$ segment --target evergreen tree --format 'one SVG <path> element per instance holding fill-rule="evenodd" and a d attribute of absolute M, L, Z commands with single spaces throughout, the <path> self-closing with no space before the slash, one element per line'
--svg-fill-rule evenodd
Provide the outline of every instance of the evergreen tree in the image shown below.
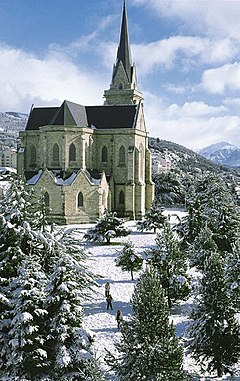
<path fill-rule="evenodd" d="M 129 271 L 131 274 L 132 281 L 133 279 L 133 272 L 135 271 L 139 271 L 142 267 L 143 262 L 143 258 L 138 254 L 135 251 L 134 244 L 130 241 L 126 243 L 125 243 L 122 251 L 118 258 L 116 260 L 116 265 L 120 267 L 124 271 Z"/>
<path fill-rule="evenodd" d="M 193 245 L 192 245 L 190 250 L 189 251 L 190 253 L 190 257 L 192 266 L 196 266 L 199 270 L 203 270 L 205 259 L 211 255 L 211 253 L 214 253 L 218 251 L 218 248 L 213 238 L 213 234 L 211 230 L 207 227 L 207 223 L 206 226 L 202 228 L 201 228 L 199 233 L 194 240 Z"/>
<path fill-rule="evenodd" d="M 39 266 L 39 259 L 40 257 L 38 247 L 42 245 L 41 235 L 37 231 L 33 231 L 29 223 L 32 219 L 31 206 L 30 200 L 32 195 L 31 191 L 28 191 L 20 180 L 16 179 L 12 184 L 0 206 L 0 236 L 1 240 L 0 253 L 0 312 L 1 316 L 0 323 L 0 373 L 8 378 L 15 377 L 14 380 L 23 379 L 30 380 L 34 379 L 31 368 L 34 363 L 38 364 L 33 371 L 36 375 L 40 369 L 39 364 L 43 364 L 44 351 L 42 347 L 44 341 L 40 323 L 43 313 L 41 307 L 43 296 L 43 281 L 44 277 Z"/>
<path fill-rule="evenodd" d="M 99 219 L 96 225 L 93 229 L 89 229 L 85 235 L 84 236 L 85 239 L 89 241 L 98 241 L 102 242 L 106 239 L 107 243 L 110 243 L 110 241 L 112 237 L 117 237 L 126 236 L 131 233 L 130 232 L 129 230 L 125 228 L 123 224 L 123 220 L 118 218 L 116 212 L 108 212 L 106 211 L 103 216 L 103 217 Z"/>
<path fill-rule="evenodd" d="M 203 369 L 205 368 L 209 371 L 216 371 L 219 378 L 226 373 L 232 373 L 232 368 L 238 361 L 240 353 L 240 327 L 235 317 L 236 310 L 234 309 L 228 292 L 227 283 L 224 275 L 224 263 L 219 253 L 212 253 L 205 261 L 204 274 L 200 284 L 199 297 L 199 302 L 191 317 L 193 321 L 189 329 L 189 348 L 196 360 L 201 364 Z"/>
<path fill-rule="evenodd" d="M 232 253 L 229 253 L 226 257 L 226 277 L 229 295 L 233 304 L 238 311 L 240 310 L 240 238 L 238 238 L 233 246 Z"/>
<path fill-rule="evenodd" d="M 70 243 L 69 235 L 62 235 L 61 231 L 56 234 L 51 234 L 43 223 L 45 214 L 40 211 L 32 214 L 31 197 L 31 191 L 25 188 L 21 181 L 15 180 L 0 208 L 0 236 L 1 240 L 0 253 L 0 374 L 0 380 L 17 381 L 89 380 L 94 381 L 101 380 L 101 374 L 91 352 L 90 346 L 91 342 L 82 328 L 81 319 L 74 319 L 77 309 L 80 313 L 81 309 L 77 295 L 85 296 L 89 287 L 93 282 L 93 277 L 84 264 L 85 257 L 82 251 L 79 252 L 76 241 Z M 61 300 L 60 309 L 53 314 L 48 302 L 52 295 L 50 285 L 60 267 L 65 270 L 62 271 L 63 283 L 59 290 L 55 290 L 55 298 Z M 66 340 L 73 344 L 71 350 L 67 347 L 65 356 L 61 354 L 61 345 L 63 340 L 66 331 Z M 82 346 L 79 350 L 86 361 L 80 365 L 78 348 L 75 355 L 72 349 L 76 343 L 80 347 L 80 341 Z M 62 337 L 57 330 L 53 330 L 51 325 L 59 319 L 62 323 L 61 328 Z M 59 338 L 60 351 L 56 351 L 56 347 L 48 345 L 51 339 L 55 344 Z M 63 367 L 62 374 L 59 369 L 65 360 L 72 363 L 67 367 Z M 59 379 L 51 370 L 56 369 L 59 373 Z M 66 300 L 61 299 L 61 292 L 66 294 Z M 68 266 L 60 265 L 61 261 L 67 261 Z M 61 318 L 63 314 L 66 319 L 66 326 Z M 52 349 L 58 356 L 52 357 Z M 75 291 L 76 302 L 74 305 L 73 297 Z M 71 355 L 71 361 L 69 361 L 68 350 Z M 64 289 L 65 285 L 69 287 L 69 291 Z M 74 271 L 78 273 L 74 279 Z M 65 378 L 61 378 L 65 371 Z M 73 372 L 69 371 L 72 365 Z M 84 370 L 88 367 L 88 373 Z M 49 320 L 52 315 L 53 321 Z M 73 326 L 69 326 L 72 322 Z"/>
<path fill-rule="evenodd" d="M 81 265 L 83 253 L 79 253 L 78 257 L 69 254 L 65 252 L 61 252 L 61 254 L 56 262 L 46 290 L 47 295 L 46 306 L 48 313 L 48 321 L 46 325 L 47 337 L 47 341 L 46 346 L 48 354 L 48 362 L 47 375 L 51 375 L 51 380 L 66 381 L 64 380 L 75 381 L 99 381 L 103 379 L 91 348 L 93 340 L 91 334 L 82 328 L 83 311 L 81 305 L 84 293 L 82 288 L 78 286 L 86 283 L 86 276 Z"/>
<path fill-rule="evenodd" d="M 166 217 L 163 214 L 163 212 L 164 208 L 159 205 L 155 203 L 154 202 L 150 209 L 146 212 L 145 217 L 143 221 L 138 221 L 137 224 L 137 229 L 140 231 L 148 230 L 152 230 L 153 229 L 155 234 L 157 228 L 162 228 L 165 221 L 166 221 Z"/>
<path fill-rule="evenodd" d="M 206 226 L 211 230 L 213 234 L 212 237 L 218 247 L 218 251 L 225 255 L 226 252 L 232 252 L 232 246 L 236 239 L 238 234 L 238 229 L 240 221 L 240 215 L 239 210 L 235 202 L 234 198 L 229 191 L 224 181 L 220 178 L 214 175 L 207 175 L 198 181 L 195 187 L 192 187 L 188 195 L 187 202 L 187 209 L 188 213 L 176 230 L 183 236 L 183 247 L 187 247 L 189 244 L 193 244 L 195 239 Z"/>
<path fill-rule="evenodd" d="M 176 338 L 173 323 L 169 323 L 169 314 L 163 291 L 161 285 L 161 281 L 157 273 L 153 268 L 148 268 L 142 275 L 139 282 L 135 287 L 132 302 L 132 315 L 130 320 L 123 322 L 121 330 L 122 335 L 120 341 L 115 345 L 119 355 L 115 358 L 109 351 L 106 360 L 109 366 L 113 369 L 117 376 L 119 381 L 167 381 L 181 381 L 185 379 L 184 373 L 182 367 L 183 355 L 183 351 L 179 344 L 179 340 Z"/>
<path fill-rule="evenodd" d="M 165 291 L 168 301 L 169 308 L 171 308 L 172 304 L 180 300 L 184 300 L 188 297 L 191 290 L 190 279 L 187 274 L 188 266 L 186 255 L 184 251 L 180 251 L 178 242 L 176 239 L 169 223 L 165 223 L 164 228 L 162 233 L 157 234 L 156 243 L 156 248 L 150 249 L 147 253 L 149 262 L 157 269 L 161 282 L 162 286 Z"/>

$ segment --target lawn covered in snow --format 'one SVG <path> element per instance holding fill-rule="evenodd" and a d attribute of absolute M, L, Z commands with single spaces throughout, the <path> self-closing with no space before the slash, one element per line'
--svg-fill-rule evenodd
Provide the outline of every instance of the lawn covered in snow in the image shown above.
<path fill-rule="evenodd" d="M 103 365 L 104 369 L 107 369 L 104 363 L 105 347 L 110 351 L 114 352 L 114 342 L 119 339 L 121 333 L 117 330 L 116 313 L 118 308 L 122 309 L 123 317 L 126 320 L 131 313 L 131 308 L 130 301 L 135 285 L 138 280 L 139 274 L 135 272 L 133 282 L 130 273 L 122 272 L 120 268 L 115 266 L 115 259 L 122 250 L 124 242 L 130 241 L 134 244 L 136 251 L 144 256 L 146 250 L 154 246 L 156 235 L 152 232 L 141 232 L 137 231 L 135 221 L 126 222 L 126 225 L 132 231 L 130 236 L 112 239 L 110 245 L 99 243 L 91 243 L 83 240 L 83 236 L 87 229 L 94 226 L 93 224 L 83 225 L 74 225 L 79 241 L 79 245 L 85 249 L 89 254 L 89 258 L 87 263 L 92 272 L 97 275 L 97 282 L 99 286 L 96 290 L 91 299 L 84 304 L 84 325 L 94 333 L 95 339 L 94 345 L 97 357 Z M 177 336 L 184 338 L 189 322 L 188 317 L 194 302 L 193 294 L 188 300 L 173 308 L 170 317 L 175 323 Z M 229 380 L 240 381 L 240 366 L 239 369 L 239 376 L 232 377 L 228 376 L 218 378 L 214 375 L 210 375 L 203 377 L 196 377 L 201 372 L 189 355 L 185 357 L 184 366 L 192 375 L 194 380 L 199 380 L 203 381 L 212 380 Z M 168 215 L 172 224 L 176 222 L 178 217 L 182 217 L 186 212 L 174 209 L 165 209 L 164 214 Z M 105 289 L 106 282 L 110 282 L 110 291 L 113 298 L 113 310 L 106 310 Z M 196 285 L 199 273 L 191 269 L 191 273 L 193 281 Z M 109 380 L 114 381 L 114 375 L 109 374 Z"/>

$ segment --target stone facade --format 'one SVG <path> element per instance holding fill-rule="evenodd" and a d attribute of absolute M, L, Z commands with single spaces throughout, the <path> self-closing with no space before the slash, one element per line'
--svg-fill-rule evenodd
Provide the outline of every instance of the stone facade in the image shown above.
<path fill-rule="evenodd" d="M 82 106 L 65 100 L 60 107 L 50 108 L 32 108 L 25 131 L 20 133 L 21 142 L 18 151 L 18 173 L 26 178 L 27 183 L 35 188 L 37 192 L 44 192 L 46 204 L 51 218 L 58 223 L 82 223 L 95 222 L 97 217 L 101 217 L 105 210 L 116 211 L 121 216 L 133 219 L 140 219 L 150 207 L 154 196 L 154 186 L 151 179 L 151 156 L 148 147 L 147 135 L 144 117 L 142 95 L 137 89 L 135 66 L 131 64 L 127 27 L 126 11 L 124 2 L 121 33 L 117 59 L 114 69 L 110 89 L 104 92 L 105 100 L 104 106 Z"/>

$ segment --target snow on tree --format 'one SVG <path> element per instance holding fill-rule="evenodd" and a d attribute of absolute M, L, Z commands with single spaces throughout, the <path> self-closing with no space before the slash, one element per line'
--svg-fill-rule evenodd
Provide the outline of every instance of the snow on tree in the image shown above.
<path fill-rule="evenodd" d="M 129 271 L 131 274 L 132 281 L 133 279 L 133 272 L 135 271 L 139 271 L 142 267 L 143 263 L 143 259 L 142 256 L 137 253 L 136 252 L 133 244 L 130 240 L 129 242 L 125 243 L 122 251 L 116 260 L 116 265 L 120 267 L 124 271 Z"/>
<path fill-rule="evenodd" d="M 50 294 L 49 283 L 54 277 L 60 266 L 65 269 L 65 274 L 62 270 L 62 279 L 67 281 L 62 286 L 68 285 L 70 291 L 65 290 L 66 300 L 61 299 L 60 289 L 58 296 L 56 291 L 56 299 L 60 298 L 62 310 L 56 310 L 53 318 L 61 320 L 63 312 L 68 316 L 65 327 L 68 339 L 73 345 L 81 343 L 81 349 L 76 350 L 77 355 L 71 357 L 71 365 L 74 370 L 74 377 L 71 377 L 70 364 L 66 372 L 69 378 L 63 378 L 59 376 L 58 380 L 86 380 L 97 381 L 102 379 L 101 374 L 91 352 L 89 335 L 84 332 L 80 319 L 73 320 L 77 309 L 82 312 L 76 295 L 75 303 L 72 299 L 73 294 L 84 296 L 88 294 L 88 289 L 94 282 L 92 274 L 84 264 L 85 254 L 77 246 L 71 235 L 62 235 L 61 232 L 51 233 L 44 224 L 44 212 L 33 207 L 31 203 L 32 191 L 26 188 L 21 181 L 17 180 L 13 183 L 0 207 L 0 236 L 1 240 L 0 253 L 0 379 L 11 381 L 44 381 L 56 379 L 52 371 L 61 361 L 61 355 L 60 350 L 53 364 L 50 354 L 53 348 L 48 345 L 50 328 L 52 328 L 49 314 L 53 310 L 48 310 Z M 62 337 L 58 331 L 51 331 L 51 339 L 56 341 L 59 337 L 64 338 L 64 328 L 62 324 Z M 86 360 L 83 367 L 79 367 L 79 355 Z M 70 327 L 66 324 L 73 322 L 74 326 Z M 63 354 L 63 362 L 68 358 L 66 351 L 66 358 Z M 77 374 L 74 367 L 74 361 L 76 361 Z M 64 260 L 68 265 L 64 266 Z M 75 287 L 74 293 L 71 287 Z M 74 270 L 76 275 L 74 279 Z"/>
<path fill-rule="evenodd" d="M 226 260 L 226 278 L 228 289 L 229 295 L 233 304 L 238 311 L 240 310 L 240 239 L 239 237 L 233 245 L 232 253 L 229 253 L 226 257 L 225 262 Z"/>
<path fill-rule="evenodd" d="M 165 221 L 166 221 L 166 217 L 163 214 L 163 210 L 165 209 L 161 206 L 155 203 L 153 203 L 151 207 L 146 213 L 143 221 L 138 221 L 137 224 L 137 228 L 139 231 L 150 230 L 154 229 L 155 234 L 156 230 L 162 228 Z"/>
<path fill-rule="evenodd" d="M 183 356 L 183 351 L 175 334 L 175 330 L 173 323 L 169 323 L 169 312 L 164 293 L 159 276 L 153 268 L 149 267 L 141 276 L 139 282 L 135 287 L 132 299 L 132 314 L 131 318 L 122 324 L 120 341 L 115 344 L 117 355 L 115 356 L 108 351 L 106 358 L 107 363 L 115 373 L 119 381 L 167 381 L 181 381 L 186 380 L 182 366 Z"/>
<path fill-rule="evenodd" d="M 81 305 L 83 300 L 84 292 L 82 286 L 86 286 L 87 279 L 85 270 L 82 266 L 82 258 L 83 252 L 76 253 L 68 253 L 62 251 L 55 263 L 54 269 L 50 277 L 46 292 L 47 296 L 46 301 L 46 308 L 48 312 L 48 320 L 46 325 L 47 337 L 47 342 L 46 346 L 48 354 L 48 374 L 59 381 L 69 380 L 90 381 L 99 381 L 103 379 L 91 348 L 93 338 L 91 333 L 83 329 L 83 311 Z"/>
<path fill-rule="evenodd" d="M 223 259 L 219 253 L 212 253 L 205 261 L 203 278 L 200 283 L 199 294 L 197 298 L 198 303 L 191 317 L 193 321 L 190 326 L 189 331 L 189 348 L 197 362 L 201 365 L 202 369 L 209 371 L 216 371 L 218 378 L 228 373 L 232 374 L 234 365 L 238 362 L 240 353 L 240 326 L 235 317 L 236 311 L 231 301 L 231 297 L 229 294 L 224 272 L 224 263 Z"/>
<path fill-rule="evenodd" d="M 46 318 L 47 312 L 43 307 L 45 295 L 44 292 L 44 287 L 46 283 L 46 279 L 45 275 L 42 271 L 37 259 L 30 255 L 22 261 L 18 269 L 18 276 L 11 281 L 10 288 L 12 295 L 9 306 L 10 307 L 4 318 L 9 320 L 8 333 L 8 339 L 1 351 L 8 354 L 6 363 L 4 365 L 4 374 L 17 380 L 23 379 L 31 381 L 39 378 L 47 364 L 47 353 L 45 347 L 46 338 L 43 327 L 43 323 Z"/>
<path fill-rule="evenodd" d="M 232 250 L 232 245 L 235 241 L 238 233 L 238 229 L 240 221 L 240 216 L 239 209 L 235 202 L 234 198 L 229 191 L 224 181 L 215 175 L 208 175 L 199 180 L 195 187 L 191 187 L 187 200 L 187 209 L 188 213 L 178 228 L 179 233 L 183 236 L 183 241 L 185 248 L 189 243 L 192 244 L 195 238 L 199 235 L 201 230 L 207 226 L 213 233 L 212 237 L 218 248 L 223 254 Z"/>
<path fill-rule="evenodd" d="M 186 255 L 184 251 L 179 249 L 179 243 L 176 239 L 169 223 L 168 222 L 164 224 L 163 232 L 157 234 L 156 241 L 156 247 L 149 250 L 147 252 L 148 261 L 157 269 L 161 282 L 163 288 L 167 297 L 169 308 L 171 308 L 172 304 L 185 299 L 188 297 L 191 290 L 191 284 L 189 275 L 187 274 L 188 264 Z"/>
<path fill-rule="evenodd" d="M 111 239 L 111 238 L 116 237 L 126 236 L 130 234 L 130 230 L 126 229 L 123 224 L 123 220 L 117 217 L 117 216 L 116 212 L 108 212 L 106 211 L 103 216 L 103 217 L 99 219 L 95 227 L 91 229 L 90 228 L 84 236 L 85 239 L 89 241 L 98 241 L 103 242 L 105 239 L 109 244 Z"/>
<path fill-rule="evenodd" d="M 207 223 L 206 226 L 202 228 L 201 228 L 199 233 L 196 237 L 193 242 L 193 244 L 189 250 L 189 253 L 191 261 L 192 266 L 196 266 L 199 270 L 203 270 L 204 263 L 205 259 L 213 253 L 217 252 L 218 248 L 213 238 L 213 234 L 211 230 L 207 227 Z"/>

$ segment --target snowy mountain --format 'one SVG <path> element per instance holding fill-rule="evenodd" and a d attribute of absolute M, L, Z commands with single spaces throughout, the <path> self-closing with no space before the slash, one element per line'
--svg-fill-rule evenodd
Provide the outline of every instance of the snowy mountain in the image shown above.
<path fill-rule="evenodd" d="M 237 147 L 231 144 L 225 142 L 221 142 L 219 143 L 210 145 L 210 146 L 205 147 L 199 151 L 198 152 L 199 154 L 212 161 L 215 163 L 226 166 L 235 167 L 236 167 L 240 166 L 240 149 Z"/>

